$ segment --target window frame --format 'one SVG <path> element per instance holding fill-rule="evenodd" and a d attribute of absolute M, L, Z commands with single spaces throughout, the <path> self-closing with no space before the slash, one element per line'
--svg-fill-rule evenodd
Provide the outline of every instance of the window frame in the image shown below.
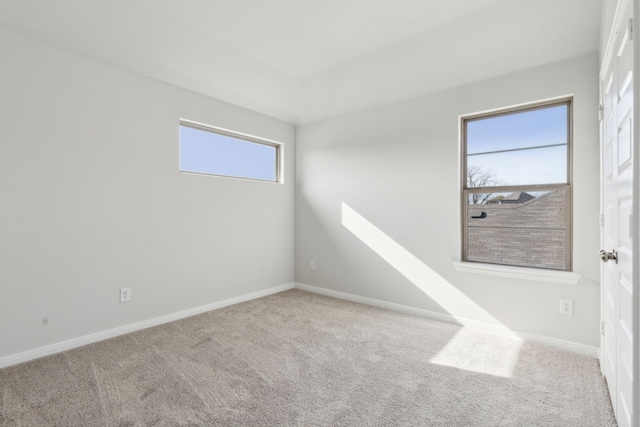
<path fill-rule="evenodd" d="M 520 105 L 465 115 L 459 117 L 461 165 L 460 173 L 461 191 L 461 229 L 462 233 L 461 262 L 466 263 L 472 263 L 480 265 L 489 265 L 499 267 L 542 270 L 560 272 L 573 272 L 573 96 L 563 96 L 563 97 L 534 102 Z M 560 105 L 567 105 L 567 183 L 520 185 L 510 185 L 475 187 L 468 187 L 467 172 L 467 122 L 498 117 L 520 112 L 533 111 Z M 554 190 L 565 191 L 566 196 L 565 215 L 565 230 L 564 243 L 565 251 L 564 268 L 543 267 L 469 260 L 468 253 L 468 198 L 470 193 L 488 192 L 493 193 L 542 190 Z"/>
<path fill-rule="evenodd" d="M 275 148 L 275 179 L 271 180 L 241 176 L 228 175 L 186 170 L 182 169 L 180 154 L 182 141 L 178 140 L 178 170 L 182 173 L 246 180 L 269 183 L 277 183 L 281 184 L 284 182 L 282 162 L 283 148 L 283 144 L 279 142 L 215 126 L 180 118 L 179 123 L 178 131 L 181 127 L 185 127 L 197 130 L 227 137 L 238 140 L 266 146 Z"/>

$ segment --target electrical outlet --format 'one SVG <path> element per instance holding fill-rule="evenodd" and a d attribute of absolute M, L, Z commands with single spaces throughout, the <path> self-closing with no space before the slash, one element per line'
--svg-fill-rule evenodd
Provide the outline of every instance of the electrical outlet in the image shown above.
<path fill-rule="evenodd" d="M 127 302 L 131 300 L 131 289 L 130 287 L 120 288 L 120 302 Z"/>
<path fill-rule="evenodd" d="M 560 299 L 560 314 L 565 315 L 573 316 L 573 302 L 572 300 L 564 299 Z"/>
<path fill-rule="evenodd" d="M 309 269 L 313 271 L 315 270 L 315 261 L 311 260 L 309 264 Z"/>

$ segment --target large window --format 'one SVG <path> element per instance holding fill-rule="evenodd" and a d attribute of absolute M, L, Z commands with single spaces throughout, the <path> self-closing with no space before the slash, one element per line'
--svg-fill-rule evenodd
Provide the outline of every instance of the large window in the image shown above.
<path fill-rule="evenodd" d="M 189 121 L 180 120 L 180 170 L 186 172 L 277 182 L 281 182 L 280 171 L 281 145 L 275 142 Z"/>
<path fill-rule="evenodd" d="M 571 98 L 558 101 L 549 102 L 485 114 L 463 117 L 461 122 L 463 151 L 462 167 L 464 184 L 462 192 L 463 220 L 463 260 L 466 261 L 571 271 L 571 169 L 572 111 Z"/>

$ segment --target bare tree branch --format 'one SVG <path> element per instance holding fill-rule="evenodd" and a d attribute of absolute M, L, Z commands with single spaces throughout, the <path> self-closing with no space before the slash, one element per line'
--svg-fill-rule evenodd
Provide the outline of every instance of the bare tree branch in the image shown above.
<path fill-rule="evenodd" d="M 467 188 L 478 187 L 487 187 L 499 185 L 500 181 L 495 178 L 495 174 L 490 170 L 486 171 L 479 166 L 471 166 L 467 168 Z M 471 204 L 486 204 L 492 197 L 493 193 L 470 193 L 471 197 Z"/>

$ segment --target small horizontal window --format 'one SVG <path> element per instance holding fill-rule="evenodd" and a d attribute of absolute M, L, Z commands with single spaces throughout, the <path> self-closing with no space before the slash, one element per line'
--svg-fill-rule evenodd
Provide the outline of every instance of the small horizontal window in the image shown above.
<path fill-rule="evenodd" d="M 280 182 L 280 163 L 281 149 L 280 144 L 275 142 L 189 121 L 181 120 L 179 140 L 180 150 L 180 159 L 179 163 L 180 171 L 229 177 L 275 182 Z"/>

